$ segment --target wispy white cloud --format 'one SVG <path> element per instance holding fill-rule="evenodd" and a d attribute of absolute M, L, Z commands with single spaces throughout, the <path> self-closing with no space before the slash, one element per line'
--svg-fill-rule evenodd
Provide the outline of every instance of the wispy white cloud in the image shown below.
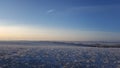
<path fill-rule="evenodd" d="M 99 6 L 95 5 L 97 6 L 76 6 L 67 8 L 62 10 L 60 13 L 64 15 L 66 14 L 70 14 L 68 15 L 73 14 L 78 14 L 79 13 L 80 14 L 88 13 L 92 13 L 96 12 L 94 13 L 99 12 L 110 11 L 115 9 L 119 9 L 120 7 L 120 5 L 97 5 Z"/>
<path fill-rule="evenodd" d="M 68 10 L 69 11 L 98 11 L 109 10 L 115 8 L 120 8 L 120 5 L 101 5 L 103 6 L 100 5 L 98 6 L 85 6 L 73 7 Z"/>
<path fill-rule="evenodd" d="M 54 9 L 50 9 L 46 12 L 49 14 L 54 12 L 56 10 Z"/>

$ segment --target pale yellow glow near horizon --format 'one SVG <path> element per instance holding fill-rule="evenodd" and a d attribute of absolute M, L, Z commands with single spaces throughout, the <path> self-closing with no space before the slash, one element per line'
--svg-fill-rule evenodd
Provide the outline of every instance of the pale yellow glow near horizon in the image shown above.
<path fill-rule="evenodd" d="M 71 41 L 84 41 L 97 40 L 95 41 L 100 40 L 120 40 L 120 33 L 105 32 L 93 31 L 84 31 L 70 30 L 54 29 L 50 28 L 52 29 L 48 28 L 38 28 L 34 27 L 18 26 L 0 26 L 0 40 L 46 40 L 50 41 L 49 40 L 51 41 L 56 40 Z"/>
<path fill-rule="evenodd" d="M 85 38 L 82 33 L 80 36 L 79 33 L 74 32 L 76 31 L 72 32 L 74 31 L 63 30 L 57 29 L 43 28 L 30 27 L 22 26 L 0 26 L 0 40 L 66 40 L 70 41 L 73 40 L 80 40 L 80 39 L 84 40 Z"/>
<path fill-rule="evenodd" d="M 1 25 L 0 30 L 0 40 L 22 40 L 33 39 L 37 38 L 35 39 L 39 38 L 43 38 L 43 34 L 41 33 L 36 33 L 36 31 L 32 30 L 34 29 L 24 27 L 14 26 L 4 26 L 2 27 Z M 45 34 L 44 33 L 44 35 L 45 35 Z"/>
<path fill-rule="evenodd" d="M 0 26 L 0 40 L 66 40 L 73 39 L 72 34 L 73 33 L 70 34 L 69 32 L 68 36 L 65 31 L 63 31 L 52 29 L 38 28 L 29 27 L 19 26 Z"/>

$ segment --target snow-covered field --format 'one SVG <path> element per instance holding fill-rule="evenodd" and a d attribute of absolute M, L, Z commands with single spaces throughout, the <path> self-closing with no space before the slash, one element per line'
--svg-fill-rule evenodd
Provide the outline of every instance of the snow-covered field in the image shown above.
<path fill-rule="evenodd" d="M 47 45 L 41 46 L 43 45 L 38 46 L 34 46 L 16 45 L 0 45 L 0 68 L 120 68 L 120 49 L 118 48 L 103 48 L 89 47 L 71 46 L 59 46 L 55 45 L 51 46 Z"/>

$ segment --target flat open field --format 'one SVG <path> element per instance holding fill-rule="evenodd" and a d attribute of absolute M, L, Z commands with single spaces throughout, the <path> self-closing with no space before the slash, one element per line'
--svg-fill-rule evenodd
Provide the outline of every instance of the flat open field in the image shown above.
<path fill-rule="evenodd" d="M 38 46 L 30 45 L 31 46 L 27 45 L 0 45 L 0 68 L 120 68 L 120 48 L 104 48 L 88 47 L 72 46 L 68 46 L 62 45 L 64 46 L 51 45 L 47 44 L 49 45 L 43 45 Z"/>

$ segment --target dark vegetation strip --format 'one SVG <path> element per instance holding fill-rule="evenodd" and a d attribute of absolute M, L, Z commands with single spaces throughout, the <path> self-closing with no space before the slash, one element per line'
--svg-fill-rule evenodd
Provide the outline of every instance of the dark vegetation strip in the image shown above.
<path fill-rule="evenodd" d="M 120 48 L 120 44 L 115 44 L 111 45 L 105 44 L 98 44 L 100 43 L 96 44 L 85 44 L 79 43 L 69 42 L 65 42 L 51 41 L 0 41 L 0 45 L 60 45 L 73 46 L 77 46 L 88 47 L 92 47 L 105 48 Z"/>

